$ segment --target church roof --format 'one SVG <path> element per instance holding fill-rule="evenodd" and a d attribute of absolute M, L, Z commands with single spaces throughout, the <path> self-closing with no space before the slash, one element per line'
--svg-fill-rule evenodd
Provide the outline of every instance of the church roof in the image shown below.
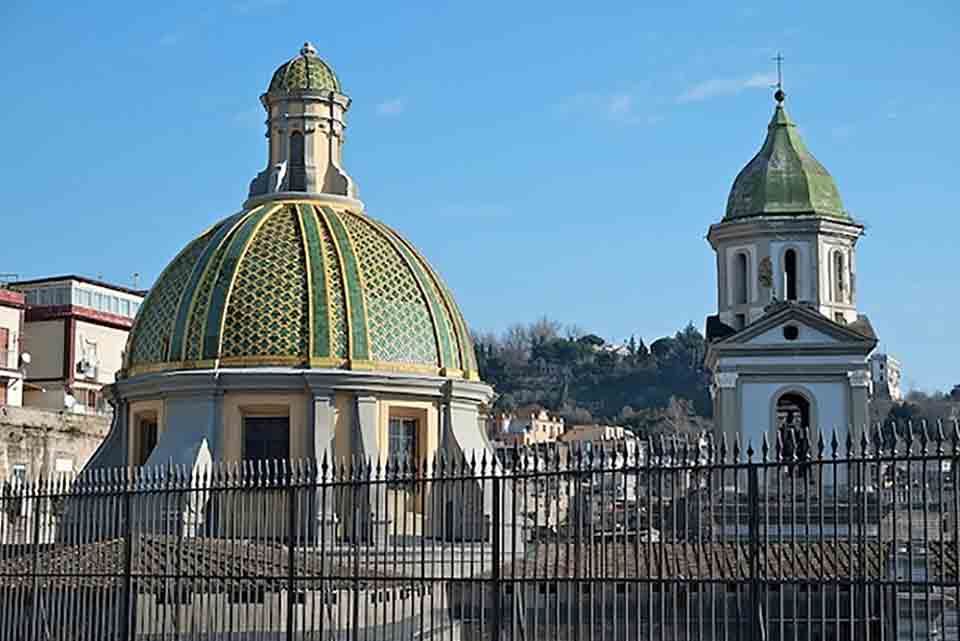
<path fill-rule="evenodd" d="M 392 229 L 361 212 L 304 198 L 277 200 L 250 207 L 218 223 L 195 239 L 168 265 L 146 297 L 129 336 L 124 367 L 127 376 L 152 371 L 218 367 L 286 366 L 405 372 L 455 378 L 477 379 L 476 359 L 467 326 L 447 287 L 416 249 Z"/>
<path fill-rule="evenodd" d="M 308 41 L 301 49 L 298 55 L 283 64 L 274 72 L 267 93 L 309 91 L 333 91 L 337 93 L 342 93 L 340 83 L 332 68 L 322 59 L 318 56 L 315 48 Z"/>
<path fill-rule="evenodd" d="M 736 177 L 729 196 L 724 221 L 767 215 L 815 215 L 850 221 L 850 216 L 845 210 L 834 180 L 820 162 L 810 153 L 801 139 L 795 124 L 788 115 L 782 103 L 783 94 L 778 92 L 778 103 L 768 127 L 767 136 L 760 150 Z"/>

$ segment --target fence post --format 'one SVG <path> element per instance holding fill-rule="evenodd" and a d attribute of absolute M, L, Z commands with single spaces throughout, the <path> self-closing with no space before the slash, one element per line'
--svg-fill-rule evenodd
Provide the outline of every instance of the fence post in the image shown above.
<path fill-rule="evenodd" d="M 293 464 L 288 467 L 284 466 L 288 473 L 284 476 L 287 484 L 287 507 L 288 517 L 287 521 L 288 565 L 287 588 L 286 635 L 287 641 L 293 641 L 294 635 L 294 607 L 296 601 L 294 597 L 295 583 L 295 530 L 297 523 L 295 511 L 296 503 Z"/>
<path fill-rule="evenodd" d="M 501 611 L 502 587 L 501 572 L 502 556 L 501 549 L 502 545 L 501 538 L 501 492 L 500 479 L 495 461 L 492 470 L 492 496 L 493 500 L 492 511 L 492 524 L 493 528 L 492 541 L 493 566 L 491 576 L 491 580 L 493 591 L 493 608 L 491 641 L 499 641 L 501 629 Z"/>
<path fill-rule="evenodd" d="M 764 641 L 766 637 L 762 613 L 761 591 L 762 585 L 760 574 L 760 535 L 759 528 L 760 522 L 759 469 L 760 465 L 748 459 L 747 466 L 748 479 L 749 541 L 749 562 L 751 586 L 750 617 L 750 633 L 749 638 L 756 641 Z"/>
<path fill-rule="evenodd" d="M 32 513 L 33 517 L 32 538 L 32 557 L 31 562 L 32 584 L 31 607 L 32 631 L 31 635 L 34 641 L 39 641 L 40 637 L 39 623 L 40 619 L 39 606 L 39 574 L 40 526 L 41 511 L 40 507 L 42 487 L 42 478 L 38 478 L 35 484 L 32 504 L 28 513 Z M 26 495 L 28 486 L 25 482 L 22 486 L 22 491 Z"/>
<path fill-rule="evenodd" d="M 131 485 L 132 469 L 128 467 L 119 471 L 121 478 L 123 505 L 122 537 L 124 544 L 123 571 L 123 607 L 120 640 L 128 641 L 135 636 L 135 621 L 133 589 L 132 582 L 132 490 Z"/>

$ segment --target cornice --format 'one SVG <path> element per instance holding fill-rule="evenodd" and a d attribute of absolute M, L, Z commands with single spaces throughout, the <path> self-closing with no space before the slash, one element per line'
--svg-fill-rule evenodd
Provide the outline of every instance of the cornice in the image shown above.
<path fill-rule="evenodd" d="M 217 369 L 148 373 L 120 380 L 110 386 L 112 394 L 118 398 L 129 399 L 192 395 L 254 390 L 266 393 L 280 391 L 340 391 L 364 394 L 401 394 L 451 399 L 471 403 L 488 403 L 494 394 L 492 388 L 484 383 L 428 376 L 335 370 L 306 370 L 295 368 Z"/>
<path fill-rule="evenodd" d="M 276 192 L 254 196 L 248 199 L 243 204 L 243 208 L 248 209 L 269 202 L 282 201 L 286 203 L 297 204 L 325 205 L 357 212 L 364 213 L 365 209 L 364 203 L 358 199 L 336 194 L 309 192 Z"/>

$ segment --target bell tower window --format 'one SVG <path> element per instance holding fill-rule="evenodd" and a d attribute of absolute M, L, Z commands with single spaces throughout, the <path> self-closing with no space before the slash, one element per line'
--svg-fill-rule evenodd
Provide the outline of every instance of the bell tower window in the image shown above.
<path fill-rule="evenodd" d="M 845 277 L 846 273 L 845 258 L 842 252 L 838 251 L 834 253 L 834 302 L 845 302 L 846 298 Z"/>
<path fill-rule="evenodd" d="M 749 276 L 748 257 L 745 252 L 740 252 L 736 254 L 734 262 L 734 300 L 735 304 L 744 304 L 748 303 L 749 295 Z"/>
<path fill-rule="evenodd" d="M 788 249 L 784 254 L 784 294 L 786 300 L 795 301 L 798 299 L 797 286 L 797 255 L 795 249 Z"/>
<path fill-rule="evenodd" d="M 305 191 L 306 187 L 304 136 L 302 132 L 296 131 L 290 135 L 290 160 L 289 162 L 290 174 L 289 190 L 293 191 Z"/>

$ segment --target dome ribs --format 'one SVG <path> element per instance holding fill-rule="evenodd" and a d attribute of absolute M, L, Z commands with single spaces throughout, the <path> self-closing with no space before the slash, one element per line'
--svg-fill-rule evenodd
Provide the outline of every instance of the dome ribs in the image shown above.
<path fill-rule="evenodd" d="M 308 308 L 310 333 L 309 346 L 309 359 L 329 358 L 332 356 L 331 343 L 331 333 L 329 293 L 326 281 L 326 268 L 324 263 L 317 218 L 313 206 L 296 205 L 307 264 L 306 272 L 308 293 Z"/>
<path fill-rule="evenodd" d="M 363 285 L 357 257 L 344 224 L 332 209 L 325 206 L 319 208 L 331 234 L 340 261 L 345 293 L 345 299 L 347 311 L 348 337 L 349 344 L 348 355 L 351 367 L 362 366 L 370 361 L 369 341 L 366 306 L 363 295 Z"/>
<path fill-rule="evenodd" d="M 269 215 L 277 211 L 281 207 L 268 207 L 256 211 L 244 221 L 231 239 L 222 260 L 222 265 L 213 286 L 204 331 L 202 357 L 206 360 L 214 360 L 219 358 L 222 334 L 228 300 L 236 275 L 238 266 L 249 245 L 250 240 Z"/>
<path fill-rule="evenodd" d="M 188 322 L 194 306 L 197 289 L 204 274 L 208 268 L 212 257 L 224 241 L 240 222 L 250 216 L 253 211 L 245 211 L 234 215 L 222 223 L 216 230 L 213 237 L 204 249 L 193 270 L 179 303 L 170 346 L 170 350 L 167 356 L 167 361 L 178 362 L 184 360 L 184 344 Z"/>
<path fill-rule="evenodd" d="M 426 303 L 433 329 L 434 339 L 439 347 L 438 352 L 439 359 L 438 368 L 445 370 L 454 370 L 459 368 L 454 358 L 454 353 L 451 347 L 452 338 L 449 333 L 449 328 L 445 322 L 441 325 L 442 316 L 446 311 L 435 297 L 434 290 L 430 285 L 418 258 L 412 255 L 406 246 L 391 230 L 381 223 L 368 217 L 367 220 L 398 253 L 406 266 L 411 271 L 421 296 Z"/>

